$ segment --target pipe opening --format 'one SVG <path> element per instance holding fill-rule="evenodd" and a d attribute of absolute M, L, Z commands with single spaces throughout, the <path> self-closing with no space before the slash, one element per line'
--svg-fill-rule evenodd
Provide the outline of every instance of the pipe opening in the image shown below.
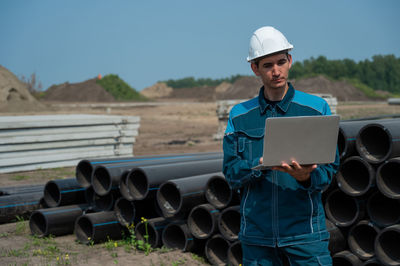
<path fill-rule="evenodd" d="M 350 247 L 353 252 L 358 254 L 361 258 L 366 259 L 373 257 L 375 255 L 374 246 L 374 242 L 376 237 L 378 233 L 372 226 L 368 225 L 368 222 L 363 224 L 359 224 L 354 227 L 349 233 L 348 242 Z"/>
<path fill-rule="evenodd" d="M 128 177 L 127 185 L 128 185 L 129 192 L 134 199 L 139 200 L 144 199 L 148 193 L 148 182 L 147 177 L 145 173 L 139 169 L 136 169 L 129 174 Z"/>
<path fill-rule="evenodd" d="M 113 208 L 114 198 L 112 194 L 110 193 L 108 194 L 103 196 L 96 194 L 94 194 L 94 204 L 96 208 L 97 209 L 103 211 L 108 211 L 112 209 Z"/>
<path fill-rule="evenodd" d="M 229 266 L 230 265 L 237 265 L 242 264 L 242 250 L 240 242 L 235 242 L 229 247 L 227 257 Z"/>
<path fill-rule="evenodd" d="M 211 178 L 208 182 L 206 192 L 205 191 L 205 196 L 208 202 L 213 205 L 217 208 L 222 208 L 226 207 L 229 203 L 232 197 L 232 192 L 230 187 L 228 183 L 222 178 L 218 177 L 216 178 Z"/>
<path fill-rule="evenodd" d="M 44 192 L 44 200 L 49 207 L 56 207 L 60 204 L 61 198 L 61 196 L 59 188 L 54 182 L 50 181 L 45 185 Z"/>
<path fill-rule="evenodd" d="M 398 199 L 399 197 L 400 199 L 400 180 L 399 176 L 400 170 L 400 163 L 397 161 L 390 161 L 380 166 L 382 167 L 378 170 L 377 181 L 378 188 L 382 191 L 382 193 L 389 197 Z"/>
<path fill-rule="evenodd" d="M 94 229 L 90 220 L 86 216 L 83 216 L 79 217 L 76 223 L 75 230 L 75 234 L 77 238 L 81 243 L 86 244 L 90 243 L 90 242 L 95 240 L 93 239 L 94 233 Z"/>
<path fill-rule="evenodd" d="M 390 265 L 398 265 L 399 262 L 400 264 L 400 247 L 399 243 L 400 237 L 400 233 L 396 231 L 392 230 L 387 230 L 380 235 L 378 239 L 379 253 L 379 258 L 384 262 Z"/>
<path fill-rule="evenodd" d="M 366 166 L 362 160 L 356 159 L 351 159 L 347 160 L 343 163 L 337 176 L 337 181 L 339 182 L 341 190 L 346 193 L 353 196 L 362 194 L 368 191 L 371 185 L 372 181 L 372 177 L 367 164 Z"/>
<path fill-rule="evenodd" d="M 229 247 L 229 245 L 227 241 L 226 241 L 221 237 L 214 237 L 216 238 L 212 238 L 207 242 L 206 249 L 206 253 L 207 257 L 212 264 L 215 265 L 225 265 L 227 260 L 227 251 Z"/>
<path fill-rule="evenodd" d="M 201 208 L 196 208 L 191 212 L 189 217 L 188 220 L 188 225 L 192 234 L 196 237 L 202 239 L 209 237 L 213 232 L 214 231 L 213 220 L 208 210 Z"/>
<path fill-rule="evenodd" d="M 391 148 L 391 144 L 390 137 L 383 127 L 376 125 L 368 125 L 361 130 L 357 139 L 357 143 L 359 148 L 359 152 L 368 160 L 374 163 L 379 163 L 386 159 L 387 156 L 389 156 Z"/>
<path fill-rule="evenodd" d="M 46 220 L 44 216 L 41 212 L 36 212 L 32 214 L 29 220 L 29 223 L 32 234 L 36 235 L 40 237 L 46 236 L 48 232 L 48 225 Z"/>
<path fill-rule="evenodd" d="M 115 204 L 114 210 L 117 217 L 120 223 L 125 226 L 128 225 L 132 224 L 135 218 L 135 207 L 133 203 L 123 198 L 119 198 Z"/>
<path fill-rule="evenodd" d="M 367 203 L 367 210 L 371 220 L 378 225 L 384 227 L 395 224 L 400 221 L 400 205 L 398 201 L 393 199 L 388 198 L 378 192 L 370 196 Z"/>
<path fill-rule="evenodd" d="M 352 224 L 357 218 L 359 214 L 359 209 L 355 199 L 339 191 L 335 191 L 337 192 L 333 192 L 328 196 L 327 201 L 329 207 L 326 209 L 327 213 L 330 217 L 330 219 L 334 224 L 342 226 L 347 226 Z"/>
<path fill-rule="evenodd" d="M 83 187 L 87 188 L 87 187 L 91 186 L 91 178 L 93 170 L 93 168 L 90 162 L 86 161 L 80 161 L 77 166 L 76 169 L 76 179 L 79 184 Z"/>
<path fill-rule="evenodd" d="M 176 249 L 184 250 L 186 245 L 186 238 L 185 234 L 179 225 L 173 224 L 169 224 L 165 229 L 163 233 L 163 242 L 165 246 L 169 248 Z"/>
<path fill-rule="evenodd" d="M 340 158 L 343 158 L 345 155 L 347 151 L 347 144 L 344 132 L 343 133 L 343 129 L 339 128 L 338 137 L 338 147 Z"/>
<path fill-rule="evenodd" d="M 126 199 L 130 201 L 134 200 L 134 199 L 130 193 L 127 183 L 127 172 L 125 172 L 121 177 L 119 185 L 119 189 L 122 196 Z"/>
<path fill-rule="evenodd" d="M 146 241 L 145 236 L 148 235 L 148 242 L 153 248 L 157 247 L 158 239 L 158 234 L 154 227 L 150 223 L 146 223 L 140 222 L 136 227 L 135 233 L 138 240 Z M 147 225 L 147 229 L 146 231 L 146 227 Z"/>
<path fill-rule="evenodd" d="M 237 239 L 237 237 L 240 231 L 240 214 L 238 211 L 232 210 L 228 210 L 221 213 L 219 224 L 219 228 L 221 233 L 222 234 L 228 239 Z"/>
<path fill-rule="evenodd" d="M 157 200 L 161 209 L 165 212 L 169 214 L 174 214 L 178 213 L 180 209 L 182 204 L 180 192 L 179 190 L 174 183 L 171 183 L 167 182 L 169 183 L 164 183 L 160 188 L 157 195 Z"/>
<path fill-rule="evenodd" d="M 100 195 L 104 195 L 111 191 L 112 184 L 111 177 L 109 173 L 106 168 L 102 167 L 97 167 L 99 168 L 96 168 L 93 174 L 92 182 L 92 186 L 95 192 Z"/>

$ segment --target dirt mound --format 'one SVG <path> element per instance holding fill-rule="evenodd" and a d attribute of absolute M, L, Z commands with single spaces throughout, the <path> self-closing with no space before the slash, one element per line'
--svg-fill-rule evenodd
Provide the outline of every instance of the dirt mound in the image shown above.
<path fill-rule="evenodd" d="M 179 100 L 185 99 L 197 101 L 201 102 L 212 101 L 216 100 L 216 98 L 215 87 L 211 86 L 202 86 L 204 87 L 187 88 L 173 89 L 172 93 L 167 97 L 165 98 L 176 99 L 181 99 Z"/>
<path fill-rule="evenodd" d="M 217 93 L 217 99 L 223 100 L 228 99 L 246 99 L 255 97 L 257 95 L 262 84 L 261 80 L 256 77 L 246 76 L 240 78 L 236 81 L 228 88 L 223 92 Z"/>
<path fill-rule="evenodd" d="M 101 86 L 96 83 L 97 78 L 93 78 L 79 83 L 68 83 L 68 82 L 58 85 L 54 85 L 49 88 L 43 98 L 44 101 L 65 102 L 111 102 L 115 101 L 114 97 L 109 93 Z"/>
<path fill-rule="evenodd" d="M 32 96 L 28 90 L 26 85 L 17 78 L 14 74 L 4 67 L 0 65 L 0 112 L 17 112 L 38 111 L 43 110 L 46 108 Z"/>
<path fill-rule="evenodd" d="M 167 86 L 165 83 L 161 82 L 157 83 L 152 86 L 146 88 L 139 92 L 141 94 L 146 97 L 152 99 L 161 98 L 170 96 L 173 91 L 173 89 L 172 88 Z"/>
<path fill-rule="evenodd" d="M 326 93 L 331 94 L 336 97 L 338 101 L 360 101 L 371 100 L 362 92 L 350 84 L 344 81 L 332 81 L 323 76 L 316 76 L 318 77 L 309 78 L 298 80 L 293 80 L 292 83 L 294 87 L 298 90 L 310 93 Z"/>
<path fill-rule="evenodd" d="M 344 81 L 332 81 L 323 76 L 318 76 L 316 77 L 308 78 L 297 80 L 291 80 L 291 82 L 296 89 L 302 91 L 310 93 L 319 93 L 330 94 L 337 98 L 338 101 L 360 101 L 371 100 L 362 92 L 350 84 Z M 262 84 L 261 80 L 255 76 L 247 76 L 239 79 L 223 92 L 217 93 L 217 99 L 246 99 L 251 98 L 257 95 Z"/>

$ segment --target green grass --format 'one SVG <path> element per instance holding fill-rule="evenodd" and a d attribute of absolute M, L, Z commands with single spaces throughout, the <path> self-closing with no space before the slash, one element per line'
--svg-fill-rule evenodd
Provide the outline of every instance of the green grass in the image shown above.
<path fill-rule="evenodd" d="M 115 98 L 115 100 L 122 101 L 147 101 L 148 99 L 142 95 L 133 88 L 131 87 L 117 75 L 113 74 L 110 74 L 105 76 L 101 79 L 95 82 L 101 86 Z"/>
<path fill-rule="evenodd" d="M 15 175 L 17 176 L 13 176 L 12 179 L 18 181 L 29 179 L 29 176 L 23 175 Z"/>

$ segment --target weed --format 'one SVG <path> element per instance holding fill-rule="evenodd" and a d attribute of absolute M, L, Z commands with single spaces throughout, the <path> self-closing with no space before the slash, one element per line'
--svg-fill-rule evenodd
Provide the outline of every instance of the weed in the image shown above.
<path fill-rule="evenodd" d="M 171 251 L 172 250 L 163 245 L 162 247 L 157 249 L 158 252 L 161 253 L 167 253 Z"/>
<path fill-rule="evenodd" d="M 17 235 L 21 235 L 25 233 L 26 229 L 26 225 L 27 223 L 22 216 L 18 216 L 17 214 L 16 218 L 17 220 L 16 224 L 16 228 L 15 232 Z"/>
<path fill-rule="evenodd" d="M 193 253 L 191 255 L 193 259 L 198 261 L 203 264 L 207 264 L 207 262 L 205 258 Z"/>
<path fill-rule="evenodd" d="M 7 251 L 6 256 L 11 257 L 27 257 L 30 255 L 28 254 L 23 250 L 21 249 L 11 249 Z"/>
<path fill-rule="evenodd" d="M 117 246 L 118 248 L 118 246 L 117 242 L 115 242 L 112 240 L 107 236 L 107 240 L 108 238 L 107 242 L 104 243 L 104 247 L 108 250 L 110 251 L 116 248 Z"/>
<path fill-rule="evenodd" d="M 0 238 L 4 237 L 8 237 L 10 235 L 7 233 L 1 233 L 0 236 Z"/>
<path fill-rule="evenodd" d="M 138 245 L 139 249 L 143 250 L 144 251 L 146 256 L 149 255 L 152 250 L 152 248 L 150 244 L 149 243 L 148 225 L 148 221 L 146 218 L 142 217 L 141 219 L 145 226 L 145 231 L 144 240 L 140 240 L 138 241 Z"/>
<path fill-rule="evenodd" d="M 186 263 L 186 260 L 183 258 L 180 259 L 176 261 L 173 261 L 172 264 L 172 266 L 176 266 L 183 265 Z"/>

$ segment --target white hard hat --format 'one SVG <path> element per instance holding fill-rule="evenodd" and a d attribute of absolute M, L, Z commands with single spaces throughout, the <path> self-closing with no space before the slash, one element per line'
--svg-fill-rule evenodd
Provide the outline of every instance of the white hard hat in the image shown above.
<path fill-rule="evenodd" d="M 254 32 L 250 40 L 249 51 L 249 55 L 246 60 L 249 62 L 257 58 L 285 50 L 289 50 L 293 49 L 293 45 L 288 42 L 286 38 L 281 32 L 274 28 L 270 26 L 266 26 L 258 29 Z"/>

